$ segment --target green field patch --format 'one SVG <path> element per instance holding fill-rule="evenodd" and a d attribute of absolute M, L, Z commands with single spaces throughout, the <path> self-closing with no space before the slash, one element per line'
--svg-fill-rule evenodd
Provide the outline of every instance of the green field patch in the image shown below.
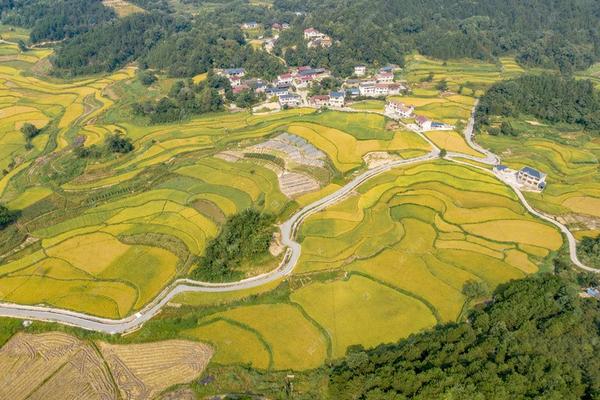
<path fill-rule="evenodd" d="M 216 352 L 211 361 L 222 364 L 250 364 L 253 368 L 262 369 L 267 369 L 270 364 L 270 356 L 269 351 L 253 331 L 246 329 L 239 325 L 225 320 L 217 320 L 190 330 L 183 331 L 183 334 L 197 340 L 210 343 L 215 348 Z"/>
<path fill-rule="evenodd" d="M 351 276 L 349 280 L 326 283 L 314 283 L 294 292 L 291 296 L 291 300 L 301 305 L 304 310 L 324 328 L 332 340 L 333 354 L 335 358 L 343 356 L 348 346 L 356 344 L 371 347 L 383 342 L 392 342 L 435 325 L 436 320 L 429 309 L 417 300 L 397 291 L 361 276 Z"/>
<path fill-rule="evenodd" d="M 43 304 L 66 309 L 88 313 L 99 316 L 111 318 L 117 318 L 124 317 L 131 309 L 136 300 L 137 295 L 136 290 L 121 282 L 107 282 L 87 280 L 63 279 L 56 279 L 46 276 L 20 276 L 18 277 L 3 277 L 0 281 L 0 298 L 4 301 L 30 305 Z"/>
<path fill-rule="evenodd" d="M 139 295 L 136 302 L 133 307 L 137 309 L 142 307 L 156 296 L 165 285 L 168 282 L 174 278 L 176 270 L 177 257 L 169 251 L 160 248 L 137 245 L 130 247 L 125 253 L 115 260 L 97 276 L 102 279 L 110 279 L 126 281 L 131 283 L 137 288 Z"/>
<path fill-rule="evenodd" d="M 322 335 L 319 329 L 306 319 L 299 310 L 288 304 L 264 304 L 260 305 L 238 307 L 230 310 L 212 315 L 210 318 L 224 318 L 233 320 L 250 327 L 260 333 L 270 347 L 273 357 L 273 369 L 286 369 L 301 370 L 319 367 L 326 359 L 326 340 Z M 237 351 L 252 351 L 252 349 L 237 348 Z"/>

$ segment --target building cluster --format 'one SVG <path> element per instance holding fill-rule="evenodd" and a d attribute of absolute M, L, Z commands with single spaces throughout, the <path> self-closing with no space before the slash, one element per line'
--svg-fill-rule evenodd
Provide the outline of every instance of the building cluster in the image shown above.
<path fill-rule="evenodd" d="M 242 68 L 234 68 L 222 70 L 220 74 L 227 77 L 232 87 L 233 92 L 237 94 L 243 91 L 252 89 L 259 93 L 265 93 L 268 98 L 276 97 L 280 105 L 289 107 L 303 105 L 302 97 L 295 93 L 296 91 L 307 90 L 313 82 L 317 82 L 327 77 L 331 77 L 330 72 L 323 68 L 315 68 L 308 66 L 301 66 L 303 67 L 291 68 L 286 73 L 279 75 L 274 81 L 269 82 L 259 79 L 245 79 L 245 70 Z M 340 104 L 334 100 L 332 103 Z"/>
<path fill-rule="evenodd" d="M 308 103 L 312 106 L 321 108 L 322 107 L 341 108 L 345 106 L 346 94 L 342 91 L 333 91 L 326 95 L 317 95 L 310 97 Z"/>
<path fill-rule="evenodd" d="M 304 39 L 308 41 L 307 46 L 308 48 L 323 47 L 329 47 L 332 45 L 332 41 L 331 37 L 313 28 L 309 28 L 304 30 Z"/>
<path fill-rule="evenodd" d="M 400 94 L 407 89 L 403 84 L 395 82 L 394 72 L 399 68 L 395 66 L 388 66 L 381 68 L 374 74 L 367 77 L 367 68 L 363 65 L 354 67 L 354 74 L 355 78 L 345 80 L 344 86 L 350 97 L 367 97 L 374 98 Z"/>

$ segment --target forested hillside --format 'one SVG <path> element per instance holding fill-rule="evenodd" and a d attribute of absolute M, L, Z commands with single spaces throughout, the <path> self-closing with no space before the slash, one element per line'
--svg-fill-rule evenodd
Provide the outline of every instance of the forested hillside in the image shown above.
<path fill-rule="evenodd" d="M 2 0 L 0 6 L 3 22 L 32 28 L 31 41 L 71 39 L 58 54 L 56 64 L 62 73 L 77 74 L 113 70 L 134 59 L 140 59 L 150 66 L 164 69 L 174 76 L 189 76 L 214 67 L 245 66 L 255 75 L 272 76 L 280 71 L 279 60 L 263 51 L 254 51 L 244 38 L 239 26 L 244 21 L 256 21 L 266 27 L 275 22 L 289 22 L 293 28 L 281 34 L 274 51 L 291 65 L 310 65 L 330 68 L 340 74 L 349 75 L 356 63 L 381 64 L 392 63 L 403 64 L 403 54 L 416 50 L 426 55 L 444 59 L 463 57 L 490 60 L 505 54 L 516 54 L 519 62 L 525 65 L 557 69 L 566 72 L 584 68 L 600 58 L 600 4 L 592 0 L 568 0 L 557 2 L 534 0 L 529 2 L 496 0 L 469 1 L 465 0 L 408 0 L 402 1 L 372 0 L 276 0 L 270 9 L 238 0 L 213 2 L 207 8 L 202 0 L 187 0 L 180 3 L 188 7 L 197 7 L 199 11 L 193 14 L 181 12 L 171 3 L 161 0 L 132 0 L 149 12 L 163 15 L 150 17 L 135 15 L 115 21 L 113 11 L 103 6 L 100 0 L 61 0 L 54 2 L 46 0 Z M 335 43 L 329 48 L 307 48 L 301 32 L 306 27 L 314 27 L 330 35 Z M 96 54 L 109 54 L 105 61 Z"/>
<path fill-rule="evenodd" d="M 49 40 L 54 41 L 76 36 L 116 17 L 113 10 L 104 6 L 99 0 L 0 0 L 0 16 L 2 16 L 2 22 L 31 29 L 30 37 L 32 42 L 36 42 Z"/>
<path fill-rule="evenodd" d="M 494 84 L 480 100 L 477 110 L 477 124 L 481 126 L 490 124 L 492 116 L 505 116 L 532 115 L 544 121 L 552 123 L 562 122 L 581 125 L 588 130 L 596 131 L 600 130 L 600 93 L 589 80 L 577 80 L 556 75 L 526 75 L 512 80 L 504 81 Z"/>
<path fill-rule="evenodd" d="M 600 350 L 600 308 L 597 301 L 578 299 L 575 287 L 557 276 L 541 275 L 509 283 L 497 289 L 492 303 L 472 315 L 468 322 L 448 325 L 411 337 L 396 344 L 384 345 L 368 351 L 355 350 L 343 362 L 333 367 L 330 377 L 331 398 L 340 399 L 519 399 L 528 398 L 595 399 L 600 397 L 600 359 L 596 356 Z"/>
<path fill-rule="evenodd" d="M 344 51 L 336 54 L 347 54 L 346 59 L 362 60 L 366 62 L 388 62 L 395 52 L 417 50 L 426 55 L 444 59 L 466 57 L 480 59 L 491 59 L 499 55 L 514 52 L 521 63 L 569 71 L 586 67 L 600 56 L 600 4 L 593 0 L 575 0 L 555 1 L 535 0 L 526 2 L 515 0 L 484 0 L 475 2 L 466 0 L 412 0 L 400 1 L 378 0 L 355 0 L 349 1 L 327 0 L 275 0 L 275 7 L 279 10 L 301 11 L 306 12 L 305 26 L 314 26 L 338 39 Z M 346 70 L 349 66 L 335 58 L 336 68 Z M 328 52 L 336 52 L 335 45 Z"/>

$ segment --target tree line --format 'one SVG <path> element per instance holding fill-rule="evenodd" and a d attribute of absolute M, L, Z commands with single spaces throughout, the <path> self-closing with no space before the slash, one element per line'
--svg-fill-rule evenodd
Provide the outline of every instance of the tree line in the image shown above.
<path fill-rule="evenodd" d="M 489 130 L 495 116 L 511 117 L 523 114 L 535 116 L 541 120 L 553 123 L 561 122 L 580 125 L 589 131 L 600 131 L 600 93 L 589 80 L 580 80 L 555 74 L 545 74 L 543 75 L 525 75 L 515 79 L 499 82 L 491 86 L 480 100 L 476 113 L 476 124 L 478 128 L 485 127 Z M 500 128 L 501 134 L 516 134 L 505 121 Z"/>
<path fill-rule="evenodd" d="M 447 324 L 392 344 L 382 345 L 366 351 L 358 346 L 349 348 L 348 355 L 329 370 L 330 397 L 341 400 L 350 399 L 516 399 L 533 398 L 596 399 L 600 397 L 600 359 L 596 356 L 600 350 L 600 306 L 597 300 L 585 300 L 578 297 L 578 288 L 565 278 L 549 274 L 542 274 L 501 285 L 494 293 L 492 302 L 472 313 L 467 322 Z"/>

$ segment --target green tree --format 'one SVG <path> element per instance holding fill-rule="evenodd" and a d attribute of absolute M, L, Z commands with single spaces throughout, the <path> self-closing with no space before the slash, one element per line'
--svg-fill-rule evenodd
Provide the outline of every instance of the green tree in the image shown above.
<path fill-rule="evenodd" d="M 138 74 L 138 78 L 141 83 L 145 86 L 149 86 L 156 82 L 158 79 L 156 76 L 148 71 L 140 71 Z"/>
<path fill-rule="evenodd" d="M 25 138 L 27 142 L 31 141 L 32 139 L 40 133 L 40 129 L 39 129 L 34 125 L 30 123 L 24 123 L 20 129 Z"/>
<path fill-rule="evenodd" d="M 107 150 L 112 153 L 127 153 L 131 152 L 134 148 L 130 138 L 124 137 L 120 132 L 115 132 L 107 136 L 105 140 L 105 145 Z"/>
<path fill-rule="evenodd" d="M 448 84 L 446 80 L 447 79 L 441 79 L 436 85 L 436 89 L 441 92 L 444 92 L 448 90 Z"/>
<path fill-rule="evenodd" d="M 19 211 L 12 211 L 3 205 L 0 205 L 0 229 L 4 229 L 7 226 L 15 222 L 19 215 Z"/>
<path fill-rule="evenodd" d="M 472 299 L 476 299 L 481 298 L 489 294 L 489 289 L 486 283 L 483 281 L 468 280 L 463 284 L 462 292 L 467 298 Z"/>

